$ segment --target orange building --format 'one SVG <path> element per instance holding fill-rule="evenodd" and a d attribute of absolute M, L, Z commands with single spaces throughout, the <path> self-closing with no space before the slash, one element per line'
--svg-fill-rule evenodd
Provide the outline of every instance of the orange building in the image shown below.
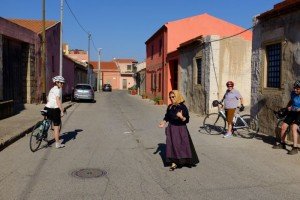
<path fill-rule="evenodd" d="M 168 92 L 174 89 L 178 89 L 178 72 L 179 54 L 177 49 L 180 45 L 180 44 L 199 36 L 217 35 L 221 37 L 231 36 L 246 29 L 217 18 L 205 13 L 200 15 L 190 17 L 179 20 L 168 22 L 164 25 L 145 42 L 146 46 L 146 93 L 150 98 L 155 97 L 162 97 L 166 105 L 169 102 L 168 97 Z M 248 31 L 239 36 L 251 41 L 252 33 Z"/>
<path fill-rule="evenodd" d="M 121 74 L 119 69 L 114 61 L 110 61 L 106 62 L 107 61 L 101 61 L 100 64 L 100 75 L 101 85 L 106 84 L 111 84 L 113 90 L 114 89 L 119 89 L 120 86 L 119 85 Z M 93 62 L 89 62 L 92 64 L 94 73 L 98 74 L 98 61 L 91 61 Z"/>

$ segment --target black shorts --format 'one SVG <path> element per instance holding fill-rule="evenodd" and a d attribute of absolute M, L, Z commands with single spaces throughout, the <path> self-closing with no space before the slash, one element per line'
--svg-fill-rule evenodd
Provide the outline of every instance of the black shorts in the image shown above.
<path fill-rule="evenodd" d="M 284 122 L 289 125 L 291 124 L 295 124 L 300 125 L 300 112 L 293 111 L 289 111 L 291 112 L 288 112 L 287 116 L 285 117 Z"/>
<path fill-rule="evenodd" d="M 58 126 L 61 125 L 61 112 L 59 108 L 51 108 L 45 107 L 44 110 L 47 110 L 47 115 L 48 119 L 50 119 L 53 123 L 54 126 Z"/>

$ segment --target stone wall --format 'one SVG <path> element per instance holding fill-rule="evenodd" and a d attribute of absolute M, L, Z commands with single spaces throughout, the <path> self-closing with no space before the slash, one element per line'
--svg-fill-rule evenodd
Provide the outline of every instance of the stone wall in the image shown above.
<path fill-rule="evenodd" d="M 249 106 L 250 104 L 251 59 L 251 42 L 238 37 L 236 37 L 224 40 L 219 40 L 220 36 L 206 36 L 202 42 L 196 41 L 180 49 L 180 68 L 179 72 L 180 82 L 180 89 L 186 98 L 186 102 L 191 111 L 204 115 L 205 113 L 217 112 L 217 108 L 211 106 L 213 100 L 221 100 L 226 91 L 226 82 L 230 80 L 234 81 L 237 89 L 240 91 L 244 99 L 245 106 Z M 202 58 L 201 84 L 197 84 L 197 65 L 196 61 L 198 58 Z"/>
<path fill-rule="evenodd" d="M 257 115 L 259 120 L 261 132 L 270 135 L 275 135 L 275 129 L 277 121 L 272 111 L 286 106 L 286 105 L 290 99 L 290 91 L 292 90 L 292 86 L 295 81 L 300 79 L 300 37 L 299 33 L 300 27 L 300 11 L 295 12 L 271 18 L 259 20 L 255 17 L 254 22 L 252 49 L 252 68 L 251 75 L 252 73 L 251 96 L 251 115 Z M 281 81 L 280 88 L 266 88 L 266 57 L 265 46 L 273 43 L 281 43 L 282 54 L 281 59 Z"/>
<path fill-rule="evenodd" d="M 204 115 L 206 112 L 206 105 L 205 84 L 197 84 L 197 79 L 196 72 L 197 68 L 196 59 L 201 57 L 203 63 L 205 62 L 203 56 L 203 48 L 199 42 L 196 42 L 186 48 L 181 49 L 180 58 L 179 68 L 179 72 L 178 76 L 180 77 L 179 89 L 182 93 L 186 99 L 186 103 L 190 111 Z M 204 74 L 204 68 L 202 68 Z M 203 83 L 207 82 L 203 80 Z"/>

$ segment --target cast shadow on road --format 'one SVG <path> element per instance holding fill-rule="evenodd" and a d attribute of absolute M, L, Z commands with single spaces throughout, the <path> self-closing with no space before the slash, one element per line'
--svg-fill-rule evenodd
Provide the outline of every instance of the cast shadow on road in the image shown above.
<path fill-rule="evenodd" d="M 166 161 L 166 145 L 167 144 L 159 143 L 157 148 L 155 152 L 152 153 L 155 154 L 159 153 L 159 154 L 161 157 L 164 167 L 165 167 L 167 166 Z"/>
<path fill-rule="evenodd" d="M 84 130 L 80 129 L 75 129 L 74 131 L 66 132 L 61 134 L 60 139 L 61 141 L 62 139 L 62 144 L 65 144 L 71 140 L 75 140 L 78 133 Z M 51 147 L 51 146 L 55 141 L 54 139 L 50 139 L 52 140 L 48 141 L 47 145 L 45 145 L 41 148 L 44 148 Z"/>
<path fill-rule="evenodd" d="M 65 144 L 71 140 L 75 140 L 78 133 L 84 131 L 81 129 L 75 129 L 74 131 L 66 132 L 61 135 L 60 138 L 62 140 L 62 144 Z"/>

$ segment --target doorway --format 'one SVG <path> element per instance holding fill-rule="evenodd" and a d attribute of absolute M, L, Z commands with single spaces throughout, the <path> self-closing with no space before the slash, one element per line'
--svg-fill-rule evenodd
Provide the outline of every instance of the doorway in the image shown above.
<path fill-rule="evenodd" d="M 127 89 L 127 79 L 122 79 L 122 89 Z"/>

